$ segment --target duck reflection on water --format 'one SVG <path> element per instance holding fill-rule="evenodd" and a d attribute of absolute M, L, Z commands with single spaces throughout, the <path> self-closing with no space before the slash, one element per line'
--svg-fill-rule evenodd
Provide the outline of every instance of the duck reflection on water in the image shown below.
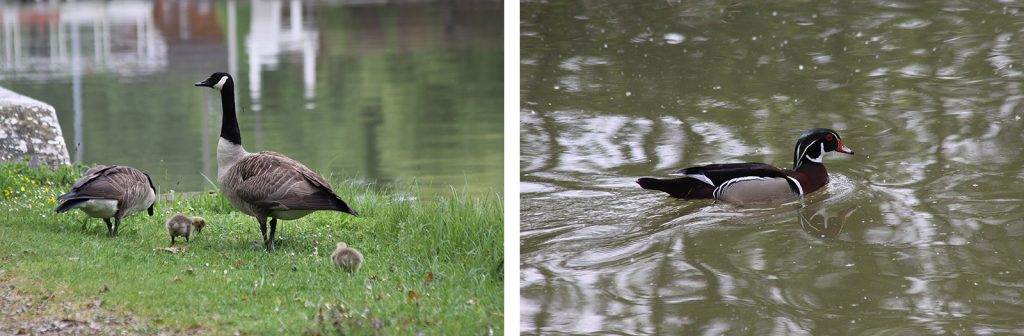
<path fill-rule="evenodd" d="M 831 214 L 829 210 L 837 207 L 830 207 L 824 203 L 817 204 L 802 207 L 796 211 L 799 223 L 802 229 L 810 235 L 818 238 L 831 239 L 835 238 L 842 232 L 845 225 L 851 214 L 860 207 L 855 205 L 840 211 L 836 214 Z"/>

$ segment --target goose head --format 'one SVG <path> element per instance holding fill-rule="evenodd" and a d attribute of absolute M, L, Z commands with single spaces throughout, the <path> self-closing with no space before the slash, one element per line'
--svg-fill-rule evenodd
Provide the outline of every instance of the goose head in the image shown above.
<path fill-rule="evenodd" d="M 221 91 L 226 84 L 231 83 L 233 86 L 233 81 L 230 75 L 226 73 L 222 72 L 215 72 L 206 79 L 200 82 L 195 83 L 195 86 L 208 87 Z"/>
<path fill-rule="evenodd" d="M 196 231 L 197 232 L 201 232 L 201 230 L 205 227 L 206 223 L 204 219 L 204 218 L 196 216 L 191 218 L 192 224 Z"/>
<path fill-rule="evenodd" d="M 836 131 L 824 128 L 814 128 L 802 134 L 796 143 L 794 151 L 794 170 L 799 168 L 806 161 L 821 163 L 824 153 L 833 151 L 850 155 L 854 154 L 853 150 L 843 145 L 842 140 Z"/>

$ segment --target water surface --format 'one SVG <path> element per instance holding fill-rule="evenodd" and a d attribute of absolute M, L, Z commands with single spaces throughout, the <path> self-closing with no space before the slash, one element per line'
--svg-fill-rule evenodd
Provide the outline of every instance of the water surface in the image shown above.
<path fill-rule="evenodd" d="M 352 179 L 385 185 L 419 184 L 429 193 L 458 189 L 479 193 L 501 192 L 502 154 L 502 79 L 501 8 L 498 2 L 427 2 L 405 1 L 390 4 L 267 0 L 233 1 L 91 1 L 32 4 L 8 3 L 0 5 L 4 25 L 0 40 L 0 85 L 55 106 L 73 162 L 133 165 L 150 173 L 161 190 L 195 191 L 210 187 L 203 175 L 216 179 L 215 151 L 221 116 L 220 99 L 214 91 L 191 85 L 216 71 L 229 71 L 235 78 L 243 143 L 249 151 L 270 150 L 283 153 L 336 180 Z"/>
<path fill-rule="evenodd" d="M 524 333 L 707 334 L 981 334 L 1020 333 L 1024 310 L 1024 158 L 1021 154 L 1024 87 L 1024 4 L 1005 2 L 939 1 L 730 2 L 702 1 L 621 2 L 615 1 L 523 2 L 521 28 L 521 328 Z M 857 155 L 826 154 L 825 161 L 833 182 L 803 200 L 771 206 L 740 207 L 709 201 L 682 201 L 639 188 L 633 181 L 642 176 L 663 176 L 677 168 L 710 163 L 757 161 L 790 168 L 795 138 L 812 127 L 834 128 Z"/>

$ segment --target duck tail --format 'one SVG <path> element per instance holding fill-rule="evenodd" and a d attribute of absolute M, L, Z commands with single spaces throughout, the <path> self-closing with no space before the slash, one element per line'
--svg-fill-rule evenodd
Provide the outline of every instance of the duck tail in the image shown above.
<path fill-rule="evenodd" d="M 641 178 L 636 181 L 641 187 L 645 189 L 662 191 L 673 197 L 682 198 L 711 198 L 713 189 L 705 183 L 695 179 L 687 177 L 682 178 L 668 179 L 646 178 Z"/>

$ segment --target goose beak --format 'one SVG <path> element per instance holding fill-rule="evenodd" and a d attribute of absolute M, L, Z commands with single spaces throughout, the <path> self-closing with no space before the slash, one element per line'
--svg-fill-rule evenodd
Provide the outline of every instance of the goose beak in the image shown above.
<path fill-rule="evenodd" d="M 209 79 L 203 81 L 195 83 L 194 86 L 201 87 L 213 87 L 213 84 L 209 83 Z"/>
<path fill-rule="evenodd" d="M 845 154 L 854 155 L 854 151 L 851 149 L 845 146 L 840 143 L 840 144 L 836 150 L 836 152 L 844 153 Z"/>

